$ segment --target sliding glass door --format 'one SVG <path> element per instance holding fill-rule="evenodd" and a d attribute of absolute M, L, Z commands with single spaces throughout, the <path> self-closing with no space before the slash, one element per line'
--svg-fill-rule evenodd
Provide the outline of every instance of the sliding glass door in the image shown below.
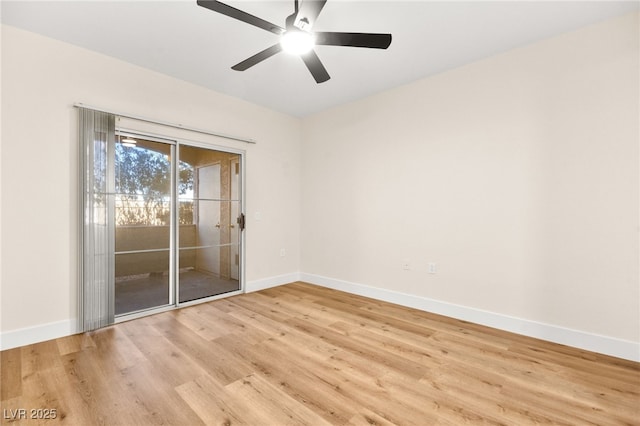
<path fill-rule="evenodd" d="M 115 317 L 193 301 L 240 290 L 240 256 L 241 226 L 240 154 L 232 153 L 134 134 L 121 132 L 117 134 L 114 151 L 115 209 L 114 215 L 115 241 L 114 261 L 115 291 Z"/>
<path fill-rule="evenodd" d="M 81 212 L 80 244 L 81 248 L 81 281 L 78 294 L 80 306 L 79 321 L 83 332 L 113 324 L 117 318 L 123 319 L 206 300 L 222 295 L 239 293 L 242 288 L 242 248 L 244 221 L 242 210 L 242 177 L 243 152 L 196 143 L 118 130 L 116 126 L 117 117 L 110 113 L 79 107 L 78 123 L 81 158 L 80 170 Z"/>

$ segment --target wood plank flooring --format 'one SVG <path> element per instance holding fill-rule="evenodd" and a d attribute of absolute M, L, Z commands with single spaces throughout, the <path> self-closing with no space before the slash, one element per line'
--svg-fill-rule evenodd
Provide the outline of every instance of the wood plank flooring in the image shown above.
<path fill-rule="evenodd" d="M 640 425 L 640 364 L 529 338 L 303 283 L 292 284 L 146 317 L 85 334 L 76 335 L 1 352 L 1 424 L 138 425 L 452 425 L 475 424 L 510 425 L 548 424 L 557 425 Z"/>

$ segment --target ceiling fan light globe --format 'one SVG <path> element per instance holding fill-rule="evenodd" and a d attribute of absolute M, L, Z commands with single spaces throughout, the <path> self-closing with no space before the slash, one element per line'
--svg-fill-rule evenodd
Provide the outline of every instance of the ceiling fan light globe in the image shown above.
<path fill-rule="evenodd" d="M 285 52 L 296 55 L 301 55 L 309 52 L 315 46 L 315 39 L 313 35 L 305 31 L 289 30 L 281 37 L 280 42 L 282 48 Z"/>

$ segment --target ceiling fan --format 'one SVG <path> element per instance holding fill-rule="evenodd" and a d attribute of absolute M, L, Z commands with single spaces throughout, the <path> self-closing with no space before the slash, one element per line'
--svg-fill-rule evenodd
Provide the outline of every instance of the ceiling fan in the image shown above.
<path fill-rule="evenodd" d="M 232 69 L 238 71 L 244 71 L 283 50 L 300 56 L 317 83 L 323 83 L 331 78 L 313 48 L 316 45 L 323 45 L 386 49 L 391 44 L 392 34 L 337 32 L 313 32 L 312 28 L 327 0 L 294 0 L 294 13 L 286 18 L 284 28 L 257 17 L 216 0 L 197 0 L 198 5 L 265 30 L 280 36 L 280 41 L 274 45 L 233 66 Z"/>

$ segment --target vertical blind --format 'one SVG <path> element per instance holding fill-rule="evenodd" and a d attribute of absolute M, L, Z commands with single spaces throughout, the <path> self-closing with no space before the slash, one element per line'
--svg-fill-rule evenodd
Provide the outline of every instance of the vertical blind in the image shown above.
<path fill-rule="evenodd" d="M 82 196 L 82 267 L 80 293 L 80 322 L 83 332 L 114 324 L 114 257 L 115 231 L 113 217 L 115 213 L 113 151 L 115 147 L 115 115 L 79 107 L 79 137 L 81 146 Z"/>

